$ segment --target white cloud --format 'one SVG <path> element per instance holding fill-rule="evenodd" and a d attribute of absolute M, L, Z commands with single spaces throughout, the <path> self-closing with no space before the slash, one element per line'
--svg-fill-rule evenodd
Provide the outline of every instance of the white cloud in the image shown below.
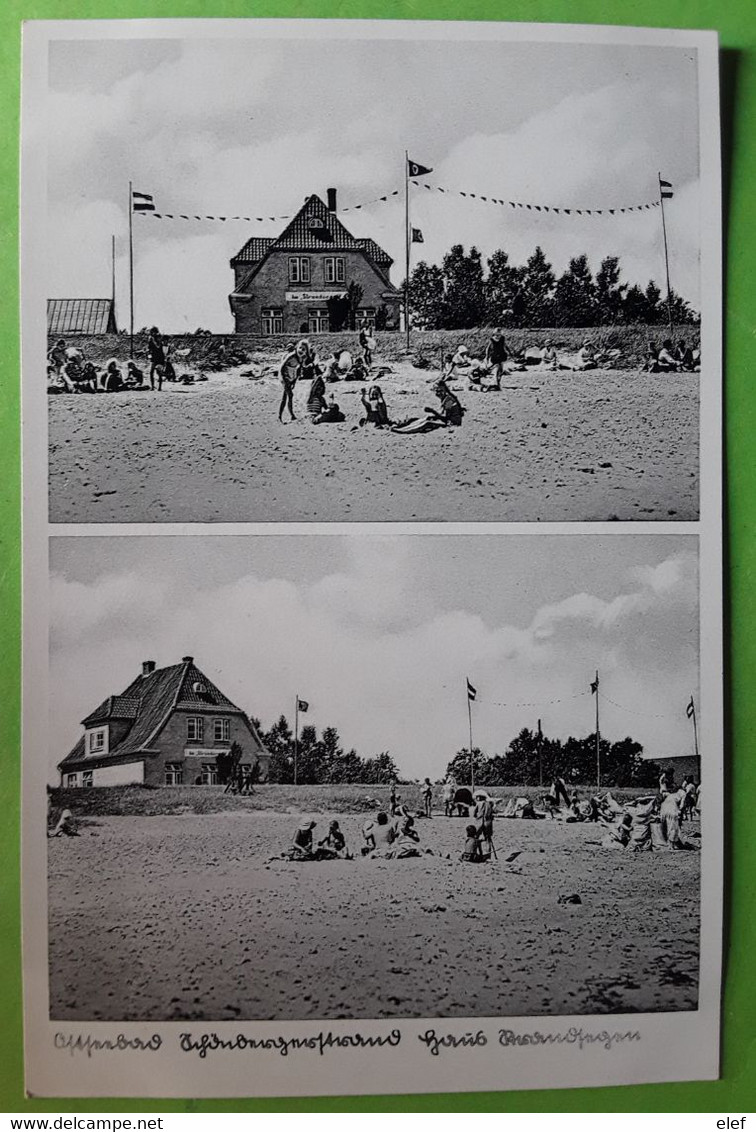
<path fill-rule="evenodd" d="M 491 752 L 502 749 L 521 726 L 532 726 L 539 715 L 548 734 L 587 734 L 593 718 L 588 683 L 597 667 L 602 671 L 602 689 L 617 706 L 606 706 L 604 732 L 614 739 L 630 733 L 646 745 L 649 753 L 683 753 L 688 739 L 681 713 L 697 678 L 695 559 L 683 555 L 634 573 L 634 583 L 617 578 L 612 598 L 579 593 L 538 609 L 528 626 L 487 623 L 482 614 L 466 609 L 463 593 L 456 608 L 441 610 L 426 596 L 416 601 L 421 576 L 409 569 L 401 538 L 356 541 L 346 569 L 306 585 L 247 574 L 226 585 L 182 593 L 148 570 L 108 576 L 84 585 L 54 578 L 52 593 L 53 618 L 51 763 L 62 757 L 61 737 L 75 741 L 78 720 L 99 701 L 128 683 L 146 656 L 168 665 L 189 652 L 230 697 L 268 725 L 282 712 L 289 714 L 295 693 L 310 700 L 314 725 L 336 724 L 345 743 L 366 755 L 388 748 L 408 775 L 439 774 L 466 737 L 465 677 L 469 675 L 481 694 L 475 709 L 475 740 Z"/>

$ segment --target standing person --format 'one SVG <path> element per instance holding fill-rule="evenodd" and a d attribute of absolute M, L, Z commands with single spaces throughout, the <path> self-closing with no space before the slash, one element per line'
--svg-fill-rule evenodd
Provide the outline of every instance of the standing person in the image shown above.
<path fill-rule="evenodd" d="M 59 339 L 55 344 L 48 352 L 47 359 L 48 376 L 52 373 L 58 378 L 66 361 L 66 344 L 64 339 Z"/>
<path fill-rule="evenodd" d="M 499 391 L 501 387 L 501 377 L 508 357 L 508 353 L 505 340 L 500 329 L 496 328 L 493 333 L 486 348 L 485 358 L 495 382 L 494 388 Z"/>
<path fill-rule="evenodd" d="M 296 420 L 293 405 L 293 395 L 299 372 L 299 358 L 294 343 L 289 343 L 286 348 L 285 354 L 279 367 L 279 375 L 282 385 L 282 397 L 278 414 L 279 420 L 282 424 L 284 410 L 288 407 L 290 414 L 291 421 Z"/>
<path fill-rule="evenodd" d="M 481 841 L 485 841 L 488 845 L 490 854 L 493 838 L 494 804 L 488 793 L 480 789 L 475 791 L 475 806 L 474 815 L 476 820 L 478 837 Z"/>
<path fill-rule="evenodd" d="M 452 816 L 453 808 L 453 801 L 456 788 L 456 782 L 451 778 L 447 778 L 444 783 L 442 795 L 443 799 L 445 816 Z"/>
<path fill-rule="evenodd" d="M 371 344 L 373 340 L 370 335 L 370 329 L 367 322 L 363 320 L 359 333 L 359 342 L 366 370 L 370 370 L 372 363 L 372 353 Z"/>
<path fill-rule="evenodd" d="M 159 392 L 162 387 L 163 370 L 166 360 L 166 356 L 164 343 L 158 328 L 153 326 L 150 331 L 147 343 L 147 352 L 150 363 L 149 378 L 151 391 L 155 390 L 155 376 L 157 372 Z"/>
<path fill-rule="evenodd" d="M 389 800 L 390 804 L 390 816 L 394 818 L 397 814 L 399 809 L 399 796 L 397 790 L 398 785 L 396 780 L 392 780 L 390 788 Z"/>
<path fill-rule="evenodd" d="M 433 791 L 430 779 L 426 777 L 423 784 L 421 793 L 423 801 L 423 808 L 425 817 L 430 818 L 432 817 L 432 795 Z"/>

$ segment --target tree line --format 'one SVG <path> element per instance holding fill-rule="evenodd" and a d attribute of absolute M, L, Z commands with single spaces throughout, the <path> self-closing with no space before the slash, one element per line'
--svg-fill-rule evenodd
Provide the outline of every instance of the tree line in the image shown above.
<path fill-rule="evenodd" d="M 594 783 L 596 779 L 596 733 L 581 738 L 555 739 L 524 727 L 501 754 L 488 755 L 479 748 L 474 748 L 472 760 L 475 784 L 485 786 L 523 786 L 548 785 L 557 775 L 573 782 Z M 406 781 L 387 751 L 363 759 L 354 748 L 345 751 L 336 727 L 325 727 L 319 736 L 314 726 L 306 725 L 300 732 L 297 747 L 297 782 L 302 785 L 343 784 L 383 784 Z M 644 758 L 642 745 L 630 737 L 616 741 L 600 738 L 601 783 L 603 787 L 652 787 L 657 785 L 662 766 Z M 251 719 L 270 758 L 267 782 L 290 784 L 294 782 L 294 733 L 284 714 L 267 730 L 263 730 L 259 721 Z M 459 785 L 468 785 L 471 779 L 470 750 L 460 749 L 446 767 L 446 776 L 453 776 Z M 237 750 L 229 755 L 229 767 L 218 758 L 219 779 L 227 782 L 242 753 L 237 743 Z M 259 781 L 259 767 L 252 780 Z"/>
<path fill-rule="evenodd" d="M 400 778 L 399 770 L 387 751 L 371 757 L 361 757 L 354 748 L 344 751 L 337 728 L 326 726 L 318 737 L 315 726 L 307 725 L 300 730 L 297 746 L 297 783 L 302 784 L 334 784 L 339 783 L 362 784 L 389 783 Z M 268 731 L 262 730 L 258 720 L 253 720 L 264 746 L 271 756 L 267 781 L 274 783 L 294 783 L 294 734 L 285 715 L 281 715 Z"/>
<path fill-rule="evenodd" d="M 456 244 L 444 255 L 441 265 L 419 262 L 409 276 L 409 301 L 413 325 L 425 329 L 466 329 L 483 326 L 540 327 L 579 327 L 626 324 L 663 324 L 669 321 L 668 303 L 655 281 L 650 280 L 645 288 L 622 282 L 619 256 L 606 256 L 594 277 L 586 254 L 571 259 L 565 272 L 558 278 L 539 245 L 524 264 L 513 264 L 504 250 L 495 250 L 484 266 L 480 251 L 474 245 L 467 253 L 461 244 Z M 683 298 L 671 292 L 671 314 L 674 325 L 696 324 L 700 317 Z"/>
<path fill-rule="evenodd" d="M 580 739 L 571 737 L 564 741 L 551 738 L 525 727 L 510 743 L 503 755 L 488 756 L 478 748 L 474 748 L 472 759 L 475 783 L 482 786 L 547 785 L 557 776 L 579 783 L 596 783 L 596 733 Z M 651 787 L 658 784 L 661 768 L 658 763 L 642 758 L 643 746 L 629 737 L 612 743 L 601 737 L 599 743 L 602 787 Z M 471 762 L 469 750 L 461 749 L 448 764 L 446 774 L 454 777 L 460 786 L 471 782 Z"/>

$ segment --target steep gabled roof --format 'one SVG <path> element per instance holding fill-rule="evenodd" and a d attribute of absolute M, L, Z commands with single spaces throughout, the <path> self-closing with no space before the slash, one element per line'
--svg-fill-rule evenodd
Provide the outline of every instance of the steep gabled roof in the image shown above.
<path fill-rule="evenodd" d="M 389 287 L 388 269 L 394 261 L 372 238 L 354 238 L 337 217 L 317 195 L 313 194 L 306 199 L 301 209 L 277 238 L 252 237 L 231 261 L 232 267 L 238 263 L 250 263 L 251 270 L 239 284 L 236 291 L 242 293 L 256 273 L 264 259 L 275 250 L 308 251 L 341 251 L 352 250 L 362 252 L 386 280 Z"/>
<path fill-rule="evenodd" d="M 175 709 L 213 709 L 246 717 L 245 713 L 228 699 L 194 664 L 192 658 L 186 658 L 181 663 L 138 676 L 120 695 L 109 697 L 82 721 L 85 728 L 112 719 L 134 721 L 119 742 L 109 747 L 108 758 L 148 753 L 157 734 Z M 90 757 L 85 750 L 84 742 L 81 738 L 60 766 Z M 254 736 L 262 749 L 262 743 L 253 726 L 247 721 Z M 92 754 L 92 759 L 103 758 L 102 754 Z"/>
<path fill-rule="evenodd" d="M 47 334 L 101 334 L 116 331 L 114 304 L 112 299 L 47 299 Z"/>
<path fill-rule="evenodd" d="M 247 242 L 231 261 L 232 266 L 241 263 L 255 263 L 261 260 L 271 246 L 276 243 L 276 237 L 259 237 L 255 236 L 250 238 Z"/>

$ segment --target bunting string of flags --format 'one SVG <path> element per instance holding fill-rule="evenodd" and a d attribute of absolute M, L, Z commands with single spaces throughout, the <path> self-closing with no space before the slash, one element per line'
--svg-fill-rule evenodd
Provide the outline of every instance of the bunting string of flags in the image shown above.
<path fill-rule="evenodd" d="M 660 200 L 635 205 L 595 208 L 581 208 L 546 205 L 507 200 L 477 193 L 446 188 L 411 179 L 412 184 L 430 191 L 477 200 L 504 207 L 565 215 L 590 216 L 612 215 L 643 211 L 660 207 Z M 668 189 L 662 188 L 662 197 L 672 197 L 671 187 L 668 182 L 661 182 L 661 186 L 669 186 Z"/>
<path fill-rule="evenodd" d="M 655 209 L 660 207 L 662 200 L 674 197 L 671 182 L 660 180 L 660 199 L 650 202 L 624 206 L 593 208 L 566 207 L 507 200 L 475 192 L 452 189 L 419 181 L 411 176 L 410 183 L 429 191 L 483 202 L 501 207 L 568 216 L 612 216 Z M 215 222 L 279 222 L 292 219 L 294 214 L 283 214 L 275 216 L 213 215 L 164 213 L 157 211 L 152 195 L 133 191 L 132 196 L 132 211 L 136 214 L 149 215 L 158 220 L 208 221 Z M 386 203 L 400 194 L 400 190 L 393 190 L 378 197 L 356 204 L 337 209 L 338 214 L 358 211 L 379 203 Z M 420 229 L 412 229 L 412 242 L 423 242 Z M 411 168 L 424 171 L 425 167 L 409 162 Z M 422 174 L 416 172 L 415 177 Z"/>
<path fill-rule="evenodd" d="M 152 196 L 148 198 L 150 203 L 146 205 L 137 204 L 136 198 L 146 195 L 133 193 L 133 212 L 143 212 L 150 211 L 153 218 L 160 220 L 210 221 L 221 222 L 237 221 L 246 222 L 279 222 L 293 219 L 294 214 L 285 214 L 274 216 L 251 216 L 235 215 L 231 216 L 188 214 L 170 214 L 156 211 Z M 337 209 L 337 213 L 346 213 L 360 210 L 376 204 L 386 202 L 390 199 L 399 195 L 400 190 L 394 190 L 371 200 Z"/>
<path fill-rule="evenodd" d="M 590 681 L 590 691 L 582 691 L 574 695 L 555 699 L 521 702 L 486 701 L 489 706 L 508 708 L 532 708 L 562 704 L 591 696 L 595 693 L 594 689 L 595 681 Z M 669 715 L 649 712 L 645 709 L 641 710 L 627 707 L 611 699 L 604 694 L 602 697 L 602 701 L 629 713 L 655 719 L 669 719 Z M 688 719 L 692 717 L 693 712 L 690 702 L 685 709 Z M 472 700 L 476 699 L 479 694 L 475 690 L 475 695 L 468 697 Z"/>

